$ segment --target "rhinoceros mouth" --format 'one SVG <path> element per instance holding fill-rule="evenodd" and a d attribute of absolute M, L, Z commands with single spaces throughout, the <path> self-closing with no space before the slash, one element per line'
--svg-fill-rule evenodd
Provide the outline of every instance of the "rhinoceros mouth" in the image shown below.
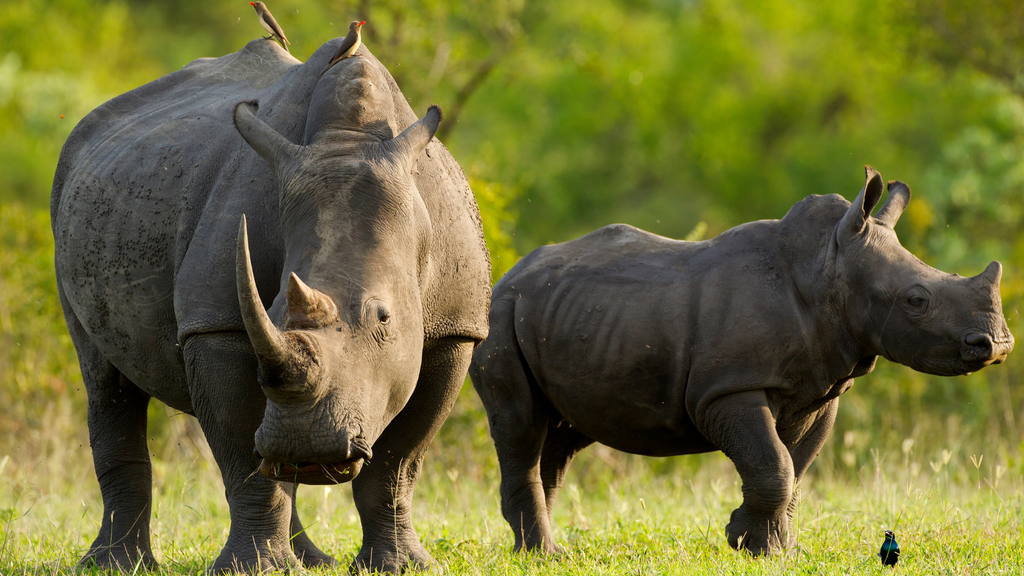
<path fill-rule="evenodd" d="M 332 464 L 314 463 L 310 462 L 302 463 L 280 463 L 263 459 L 260 466 L 260 472 L 269 479 L 302 484 L 321 485 L 339 484 L 353 480 L 359 473 L 364 463 L 364 458 L 357 458 Z"/>

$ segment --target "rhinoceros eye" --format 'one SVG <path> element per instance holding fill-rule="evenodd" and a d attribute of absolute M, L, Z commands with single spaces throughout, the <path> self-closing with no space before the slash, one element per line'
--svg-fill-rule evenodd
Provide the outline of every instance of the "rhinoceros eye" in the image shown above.
<path fill-rule="evenodd" d="M 918 314 L 922 314 L 926 312 L 929 307 L 929 295 L 926 289 L 919 287 L 914 287 L 904 295 L 904 300 L 905 304 L 911 313 Z"/>

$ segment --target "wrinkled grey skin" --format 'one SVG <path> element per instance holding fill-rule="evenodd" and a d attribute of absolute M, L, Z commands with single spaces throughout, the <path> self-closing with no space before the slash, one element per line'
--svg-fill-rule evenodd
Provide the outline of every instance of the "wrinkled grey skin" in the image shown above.
<path fill-rule="evenodd" d="M 363 545 L 352 567 L 393 571 L 432 563 L 411 525 L 410 506 L 424 451 L 449 412 L 464 379 L 474 346 L 486 337 L 490 271 L 477 208 L 463 172 L 434 134 L 441 116 L 434 107 L 419 122 L 387 70 L 364 48 L 317 80 L 341 39 L 334 39 L 301 64 L 269 40 L 256 40 L 234 55 L 202 60 L 103 104 L 79 123 L 66 142 L 56 173 L 51 204 L 58 288 L 88 392 L 90 440 L 105 507 L 100 532 L 83 561 L 120 569 L 156 564 L 150 546 L 151 472 L 145 437 L 147 405 L 151 397 L 198 418 L 221 470 L 231 513 L 230 535 L 213 569 L 250 571 L 335 564 L 307 536 L 295 511 L 294 484 L 272 480 L 256 472 L 262 462 L 326 467 L 341 462 L 354 474 L 353 493 L 363 526 Z"/>
<path fill-rule="evenodd" d="M 759 554 L 776 552 L 795 542 L 790 527 L 796 502 L 794 489 L 832 430 L 839 396 L 853 385 L 853 379 L 872 371 L 877 355 L 938 376 L 965 374 L 1002 361 L 1014 345 L 1001 311 L 998 261 L 973 279 L 947 274 L 929 267 L 901 247 L 892 228 L 910 197 L 909 187 L 891 181 L 888 200 L 875 217 L 870 215 L 882 192 L 882 178 L 869 167 L 867 184 L 852 204 L 837 195 L 808 197 L 795 205 L 783 219 L 746 223 L 703 243 L 675 241 L 623 225 L 608 226 L 576 240 L 537 249 L 521 261 L 493 288 L 489 339 L 475 352 L 470 374 L 487 411 L 500 464 L 502 513 L 515 532 L 515 548 L 557 552 L 549 523 L 553 502 L 573 455 L 594 441 L 631 453 L 660 456 L 722 451 L 733 461 L 742 479 L 743 504 L 734 512 L 726 529 L 729 544 Z"/>

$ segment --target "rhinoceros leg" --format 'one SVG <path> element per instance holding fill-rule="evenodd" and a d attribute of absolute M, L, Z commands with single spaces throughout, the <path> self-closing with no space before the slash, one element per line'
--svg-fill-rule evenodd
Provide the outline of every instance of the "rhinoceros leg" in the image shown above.
<path fill-rule="evenodd" d="M 794 484 L 794 466 L 789 451 L 777 435 L 776 424 L 763 391 L 751 391 L 719 397 L 709 405 L 702 419 L 702 433 L 726 454 L 733 462 L 742 479 L 743 504 L 732 513 L 726 532 L 729 544 L 735 548 L 745 549 L 756 555 L 778 553 L 789 541 L 789 510 Z"/>
<path fill-rule="evenodd" d="M 419 379 L 415 390 L 406 406 L 387 427 L 373 446 L 373 458 L 353 481 L 353 495 L 363 528 L 362 548 L 353 562 L 352 569 L 397 573 L 407 568 L 424 569 L 432 565 L 433 559 L 420 542 L 411 522 L 411 501 L 425 451 L 452 408 L 464 381 L 474 345 L 470 339 L 450 338 L 425 344 Z"/>
<path fill-rule="evenodd" d="M 86 566 L 93 563 L 102 567 L 129 571 L 140 565 L 154 568 L 157 564 L 151 550 L 149 526 L 151 513 L 152 473 L 146 440 L 147 408 L 150 398 L 110 366 L 110 371 L 89 385 L 90 378 L 86 378 L 89 401 L 88 418 L 94 463 L 102 494 L 104 511 L 100 532 L 80 564 Z"/>
<path fill-rule="evenodd" d="M 329 567 L 337 565 L 337 561 L 329 555 L 321 551 L 311 540 L 305 530 L 297 513 L 296 498 L 297 484 L 291 484 L 292 508 L 292 513 L 290 526 L 291 544 L 293 552 L 306 568 L 312 568 Z"/>
<path fill-rule="evenodd" d="M 184 343 L 184 356 L 194 410 L 220 469 L 230 510 L 231 523 L 227 542 L 211 568 L 216 572 L 236 571 L 255 572 L 298 567 L 298 562 L 289 541 L 292 512 L 291 486 L 268 479 L 258 472 L 260 461 L 254 455 L 254 435 L 262 420 L 266 399 L 256 381 L 257 361 L 245 332 L 220 332 L 193 336 Z"/>
<path fill-rule="evenodd" d="M 541 478 L 544 490 L 549 522 L 551 522 L 551 513 L 556 496 L 563 483 L 565 475 L 572 460 L 581 450 L 593 443 L 593 440 L 581 433 L 567 422 L 563 421 L 555 422 L 553 418 L 549 423 L 543 445 L 540 468 Z"/>
<path fill-rule="evenodd" d="M 83 566 L 97 565 L 104 568 L 130 571 L 139 566 L 154 568 L 158 565 L 151 551 L 149 526 L 152 500 L 152 471 L 146 439 L 147 409 L 150 397 L 139 389 L 106 360 L 92 343 L 70 308 L 65 302 L 65 315 L 77 352 L 88 397 L 88 424 L 95 468 L 103 499 L 103 514 L 99 534 L 79 564 Z"/>
<path fill-rule="evenodd" d="M 780 437 L 788 448 L 794 466 L 794 493 L 787 508 L 787 516 L 791 527 L 798 500 L 797 494 L 804 474 L 825 443 L 833 428 L 838 408 L 838 398 L 832 400 L 819 411 L 811 427 L 799 438 L 789 438 L 784 429 L 779 431 Z M 790 535 L 787 545 L 792 546 L 796 545 L 795 530 L 790 530 Z"/>
<path fill-rule="evenodd" d="M 492 336 L 477 350 L 476 356 L 481 359 L 472 366 L 473 383 L 487 411 L 492 435 L 497 453 L 501 475 L 500 493 L 502 513 L 514 533 L 514 551 L 526 550 L 553 553 L 559 552 L 552 535 L 546 494 L 541 472 L 541 461 L 553 408 L 534 384 L 513 337 L 492 331 Z M 552 488 L 559 480 L 557 458 L 553 449 L 550 472 Z M 491 318 L 498 312 L 492 307 Z M 552 446 L 561 443 L 553 439 Z"/>

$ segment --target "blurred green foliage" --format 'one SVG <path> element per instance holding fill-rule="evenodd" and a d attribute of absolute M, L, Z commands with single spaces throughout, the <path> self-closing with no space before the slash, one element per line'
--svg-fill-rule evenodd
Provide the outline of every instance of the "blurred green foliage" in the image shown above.
<path fill-rule="evenodd" d="M 478 198 L 497 279 L 518 257 L 541 244 L 566 240 L 613 222 L 626 222 L 670 237 L 709 237 L 746 220 L 781 217 L 794 202 L 809 194 L 840 193 L 851 199 L 862 184 L 864 163 L 911 185 L 915 196 L 897 228 L 904 245 L 929 264 L 952 273 L 977 274 L 992 258 L 1002 260 L 1004 308 L 1012 331 L 1019 334 L 1024 278 L 1024 7 L 1012 0 L 594 0 L 590 2 L 521 0 L 271 0 L 270 8 L 289 36 L 293 55 L 301 60 L 356 19 L 367 19 L 363 40 L 392 73 L 417 112 L 436 101 L 447 113 L 439 135 L 465 169 Z M 11 434 L 39 418 L 40 406 L 78 386 L 77 369 L 52 282 L 52 247 L 45 210 L 60 146 L 76 122 L 102 101 L 204 57 L 231 53 L 263 33 L 248 2 L 121 0 L 4 0 L 0 9 L 0 402 L 15 407 L 0 423 L 0 432 Z M 991 448 L 1018 465 L 1024 419 L 1018 352 L 1004 364 L 964 378 L 934 378 L 883 362 L 843 399 L 835 439 L 821 456 L 855 472 L 873 445 L 901 446 L 903 438 L 919 438 L 916 450 Z M 452 420 L 475 431 L 482 414 L 469 405 Z M 73 393 L 76 407 L 84 407 L 84 394 Z"/>

